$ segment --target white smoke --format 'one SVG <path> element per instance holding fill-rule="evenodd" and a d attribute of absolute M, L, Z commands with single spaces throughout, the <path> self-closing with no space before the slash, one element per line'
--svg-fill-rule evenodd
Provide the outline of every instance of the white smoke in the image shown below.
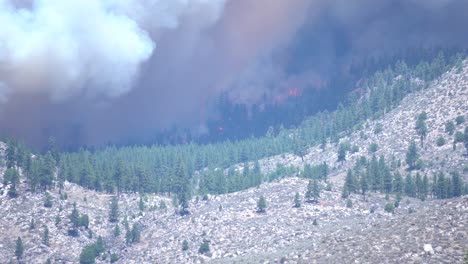
<path fill-rule="evenodd" d="M 92 97 L 116 97 L 129 91 L 138 75 L 141 65 L 150 58 L 156 46 L 155 40 L 150 38 L 148 29 L 159 28 L 174 28 L 178 26 L 178 20 L 180 16 L 194 12 L 199 8 L 211 7 L 207 20 L 215 21 L 221 11 L 225 0 L 145 0 L 141 1 L 119 0 L 34 0 L 28 8 L 20 8 L 8 0 L 0 0 L 0 69 L 1 95 L 12 93 L 23 93 L 46 92 L 54 99 L 58 100 L 80 94 Z"/>

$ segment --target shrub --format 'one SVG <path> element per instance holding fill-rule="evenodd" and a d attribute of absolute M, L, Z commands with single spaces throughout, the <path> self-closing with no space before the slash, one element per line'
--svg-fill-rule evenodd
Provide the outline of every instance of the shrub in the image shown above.
<path fill-rule="evenodd" d="M 53 204 L 52 199 L 52 197 L 49 192 L 46 192 L 44 202 L 44 207 L 49 208 L 51 208 Z"/>
<path fill-rule="evenodd" d="M 455 129 L 455 126 L 453 122 L 452 121 L 448 121 L 445 125 L 445 132 L 449 134 L 450 135 L 452 135 Z"/>
<path fill-rule="evenodd" d="M 377 124 L 376 125 L 374 131 L 375 134 L 377 134 L 381 133 L 383 129 L 381 124 L 379 123 Z"/>
<path fill-rule="evenodd" d="M 460 115 L 456 117 L 455 121 L 457 125 L 459 125 L 463 123 L 464 123 L 465 119 L 463 115 Z"/>
<path fill-rule="evenodd" d="M 393 213 L 394 212 L 394 208 L 395 208 L 393 203 L 387 203 L 385 207 L 385 211 L 389 213 Z"/>
<path fill-rule="evenodd" d="M 353 204 L 351 199 L 347 199 L 346 203 L 346 207 L 348 208 L 352 208 Z"/>
<path fill-rule="evenodd" d="M 464 133 L 460 131 L 457 131 L 455 134 L 454 142 L 456 143 L 463 142 L 464 140 Z"/>
<path fill-rule="evenodd" d="M 204 239 L 202 244 L 200 246 L 199 251 L 198 249 L 199 254 L 205 254 L 210 252 L 209 243 L 209 241 L 205 239 Z"/>
<path fill-rule="evenodd" d="M 441 135 L 437 140 L 436 142 L 437 146 L 440 146 L 438 147 L 445 145 L 446 141 L 445 140 Z"/>
<path fill-rule="evenodd" d="M 117 254 L 116 253 L 112 253 L 110 257 L 110 262 L 113 263 L 117 262 L 119 259 Z"/>
<path fill-rule="evenodd" d="M 187 251 L 189 249 L 187 240 L 184 240 L 182 243 L 182 251 Z"/>
<path fill-rule="evenodd" d="M 375 153 L 378 149 L 378 144 L 374 143 L 371 143 L 369 146 L 369 152 L 371 153 Z"/>

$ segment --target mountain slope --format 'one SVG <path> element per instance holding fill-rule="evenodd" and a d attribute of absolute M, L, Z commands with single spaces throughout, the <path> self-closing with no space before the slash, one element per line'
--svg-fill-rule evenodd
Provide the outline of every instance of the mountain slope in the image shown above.
<path fill-rule="evenodd" d="M 97 263 L 108 263 L 112 252 L 119 256 L 119 263 L 258 263 L 344 263 L 348 262 L 371 263 L 456 263 L 461 261 L 468 244 L 468 196 L 445 200 L 432 200 L 424 202 L 411 198 L 404 198 L 393 214 L 385 212 L 384 207 L 397 198 L 391 193 L 388 202 L 383 194 L 371 193 L 365 200 L 358 194 L 351 194 L 352 207 L 347 207 L 347 200 L 341 198 L 342 183 L 347 170 L 362 156 L 371 157 L 368 148 L 371 143 L 378 144 L 377 156 L 383 155 L 387 161 L 401 160 L 403 165 L 395 170 L 405 173 L 405 154 L 411 139 L 419 143 L 415 128 L 415 118 L 423 111 L 427 112 L 428 134 L 423 148 L 417 147 L 425 166 L 418 172 L 426 174 L 458 172 L 467 181 L 467 157 L 462 143 L 457 143 L 454 151 L 452 144 L 454 136 L 445 133 L 444 124 L 460 115 L 468 117 L 468 64 L 465 60 L 461 71 L 453 69 L 431 83 L 429 88 L 413 93 L 405 98 L 399 107 L 385 114 L 382 118 L 366 122 L 361 129 L 339 140 L 360 147 L 356 153 L 347 153 L 346 162 L 337 162 L 338 143 L 327 143 L 324 151 L 318 146 L 310 148 L 302 161 L 300 157 L 286 153 L 259 161 L 264 174 L 273 171 L 277 164 L 300 167 L 306 164 L 320 164 L 325 161 L 331 166 L 330 179 L 333 184 L 326 190 L 325 183 L 321 183 L 323 190 L 318 204 L 305 204 L 300 208 L 292 208 L 295 191 L 304 197 L 307 180 L 293 177 L 262 184 L 258 187 L 234 193 L 208 197 L 207 202 L 194 197 L 190 202 L 191 215 L 181 216 L 176 213 L 170 197 L 148 194 L 144 195 L 145 210 L 139 211 L 140 194 L 119 194 L 121 235 L 115 238 L 113 234 L 116 224 L 108 222 L 110 195 L 88 190 L 67 182 L 61 195 L 57 189 L 51 191 L 53 205 L 51 209 L 43 206 L 45 193 L 29 193 L 23 176 L 17 187 L 20 197 L 12 199 L 7 196 L 9 186 L 1 185 L 0 212 L 0 255 L 5 262 L 14 261 L 14 248 L 17 237 L 21 236 L 25 249 L 23 261 L 27 263 L 44 263 L 49 257 L 53 263 L 76 263 L 83 248 L 102 236 L 107 250 L 96 259 Z M 89 230 L 80 226 L 77 237 L 70 236 L 69 231 L 72 227 L 69 218 L 73 208 L 73 202 L 77 204 L 78 212 L 90 216 Z M 126 217 L 130 226 L 137 222 L 142 230 L 141 241 L 133 244 L 125 243 L 126 230 L 122 221 Z M 256 203 L 261 194 L 267 199 L 267 214 L 256 214 Z M 203 240 L 209 240 L 210 254 L 202 255 L 197 252 Z M 50 246 L 41 243 L 45 224 L 49 228 Z M 435 142 L 442 135 L 448 143 L 438 148 Z M 466 122 L 456 126 L 456 131 L 463 131 Z M 188 242 L 188 251 L 182 251 L 183 240 Z M 381 125 L 383 131 L 375 133 L 377 123 Z M 168 209 L 159 209 L 162 201 L 167 205 Z M 30 229 L 31 219 L 35 221 L 35 229 Z M 62 199 L 65 192 L 68 198 Z"/>

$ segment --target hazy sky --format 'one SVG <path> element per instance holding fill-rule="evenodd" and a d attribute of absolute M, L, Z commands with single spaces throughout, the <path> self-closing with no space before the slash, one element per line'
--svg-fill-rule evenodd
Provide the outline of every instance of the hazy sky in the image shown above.
<path fill-rule="evenodd" d="M 227 93 L 233 101 L 256 104 L 265 98 L 272 98 L 290 88 L 320 87 L 320 83 L 328 78 L 330 72 L 345 71 L 350 62 L 372 54 L 376 56 L 423 46 L 428 47 L 436 46 L 466 48 L 467 43 L 468 1 L 456 0 L 205 0 L 34 0 L 26 1 L 0 0 L 0 129 L 3 134 L 19 137 L 36 146 L 42 145 L 49 136 L 55 136 L 61 145 L 96 145 L 127 142 L 149 142 L 158 130 L 173 126 L 186 127 L 200 133 L 204 131 L 204 121 L 217 115 L 212 110 L 213 103 L 221 93 Z"/>

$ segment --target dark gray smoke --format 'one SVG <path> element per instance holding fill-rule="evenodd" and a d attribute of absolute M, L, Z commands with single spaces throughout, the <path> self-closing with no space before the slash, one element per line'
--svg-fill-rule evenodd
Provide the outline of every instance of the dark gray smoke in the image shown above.
<path fill-rule="evenodd" d="M 467 48 L 468 35 L 465 26 L 468 22 L 468 1 L 454 0 L 331 0 L 260 1 L 254 0 L 98 0 L 36 0 L 24 1 L 0 0 L 0 111 L 1 132 L 23 139 L 37 146 L 44 144 L 49 136 L 55 136 L 61 145 L 68 146 L 134 142 L 150 142 L 158 131 L 175 125 L 203 133 L 205 120 L 217 117 L 211 106 L 221 93 L 227 93 L 233 101 L 248 103 L 260 103 L 264 100 L 271 100 L 289 88 L 321 87 L 330 77 L 330 72 L 346 72 L 351 62 L 370 56 L 381 56 L 420 47 L 436 47 Z"/>

